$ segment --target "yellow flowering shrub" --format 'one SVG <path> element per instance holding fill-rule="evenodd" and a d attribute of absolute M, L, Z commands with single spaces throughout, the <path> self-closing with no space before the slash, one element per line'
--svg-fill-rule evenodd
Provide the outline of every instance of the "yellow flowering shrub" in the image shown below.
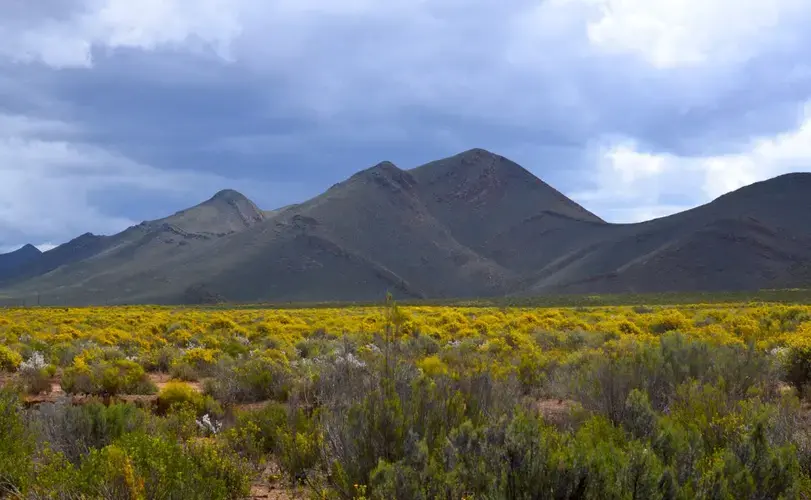
<path fill-rule="evenodd" d="M 20 354 L 3 345 L 0 345 L 0 372 L 5 371 L 12 372 L 16 371 L 22 361 L 22 358 Z"/>

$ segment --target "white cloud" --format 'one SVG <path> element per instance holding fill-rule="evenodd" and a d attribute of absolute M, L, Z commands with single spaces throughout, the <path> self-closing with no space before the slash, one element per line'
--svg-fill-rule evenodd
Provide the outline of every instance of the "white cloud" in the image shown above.
<path fill-rule="evenodd" d="M 780 27 L 811 17 L 811 5 L 805 0 L 612 0 L 571 0 L 587 3 L 601 12 L 588 25 L 588 36 L 592 43 L 611 51 L 626 52 L 641 56 L 655 66 L 664 68 L 705 63 L 725 63 L 746 59 L 773 46 L 793 41 L 783 36 Z"/>
<path fill-rule="evenodd" d="M 112 49 L 119 48 L 134 48 L 150 50 L 160 47 L 211 50 L 224 59 L 230 59 L 230 44 L 242 31 L 232 2 L 227 0 L 98 0 L 66 1 L 74 7 L 62 18 L 40 17 L 0 26 L 0 33 L 4 41 L 0 49 L 6 56 L 19 61 L 40 61 L 53 67 L 90 67 L 93 63 L 91 50 L 95 47 Z"/>
<path fill-rule="evenodd" d="M 0 114 L 0 235 L 4 236 L 3 245 L 31 242 L 48 246 L 55 240 L 61 242 L 86 232 L 108 234 L 120 231 L 137 222 L 128 218 L 108 213 L 93 201 L 93 195 L 113 189 L 122 189 L 134 193 L 157 192 L 169 197 L 208 196 L 225 187 L 240 187 L 246 182 L 238 180 L 230 180 L 218 175 L 182 170 L 163 170 L 134 161 L 116 152 L 82 142 L 78 130 L 73 125 L 63 122 Z M 62 133 L 62 137 L 43 138 L 43 132 Z M 8 241 L 8 237 L 26 237 L 27 241 Z"/>
<path fill-rule="evenodd" d="M 699 203 L 709 202 L 721 195 L 752 183 L 765 180 L 785 173 L 811 171 L 811 113 L 805 113 L 794 130 L 774 136 L 754 139 L 739 153 L 704 157 L 684 157 L 668 154 L 641 151 L 632 141 L 619 142 L 595 152 L 599 165 L 595 179 L 597 189 L 573 194 L 576 198 L 616 222 L 636 222 L 674 213 Z M 675 198 L 687 199 L 690 203 L 674 204 L 663 201 Z"/>

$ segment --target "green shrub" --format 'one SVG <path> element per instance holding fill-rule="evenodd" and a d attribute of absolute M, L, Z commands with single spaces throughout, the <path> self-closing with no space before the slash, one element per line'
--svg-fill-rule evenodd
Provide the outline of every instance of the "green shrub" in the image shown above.
<path fill-rule="evenodd" d="M 225 435 L 232 448 L 236 450 L 242 455 L 254 461 L 279 450 L 282 441 L 281 437 L 288 425 L 288 417 L 286 408 L 279 404 L 269 404 L 263 408 L 253 411 L 245 411 L 237 413 L 234 425 L 227 431 Z"/>
<path fill-rule="evenodd" d="M 90 476 L 102 478 L 93 485 L 96 490 L 138 493 L 141 498 L 196 499 L 236 499 L 248 496 L 251 476 L 248 464 L 222 446 L 209 440 L 194 440 L 185 446 L 153 436 L 132 432 L 119 440 L 113 447 L 101 451 L 87 461 L 86 470 L 91 472 Z"/>
<path fill-rule="evenodd" d="M 143 364 L 145 369 L 151 372 L 161 372 L 168 373 L 172 369 L 174 361 L 180 356 L 180 350 L 175 347 L 167 346 L 154 351 L 146 353 L 143 359 Z"/>
<path fill-rule="evenodd" d="M 48 367 L 27 369 L 20 372 L 20 380 L 26 393 L 34 395 L 42 393 L 50 393 L 52 389 L 51 381 L 57 368 L 53 365 L 46 366 Z"/>
<path fill-rule="evenodd" d="M 25 423 L 22 406 L 17 394 L 9 390 L 0 388 L 0 498 L 7 496 L 20 496 L 32 482 L 34 472 L 32 459 L 35 449 L 35 443 L 32 435 Z"/>
<path fill-rule="evenodd" d="M 808 385 L 811 384 L 811 345 L 804 342 L 795 342 L 790 345 L 783 354 L 784 380 L 794 387 L 800 395 L 807 396 L 806 391 Z"/>
<path fill-rule="evenodd" d="M 90 366 L 73 366 L 64 370 L 61 383 L 63 390 L 67 393 L 78 393 L 114 396 L 120 394 L 154 394 L 157 388 L 149 379 L 142 366 L 133 361 L 122 359 L 117 359 L 110 361 L 100 361 Z"/>
<path fill-rule="evenodd" d="M 144 430 L 148 421 L 148 416 L 145 411 L 129 403 L 115 403 L 108 406 L 98 401 L 91 401 L 90 403 L 75 406 L 67 403 L 45 404 L 40 406 L 35 414 L 43 438 L 53 450 L 62 453 L 71 462 L 77 464 L 88 450 L 103 448 L 126 434 Z"/>
<path fill-rule="evenodd" d="M 262 358 L 253 358 L 238 362 L 223 361 L 219 363 L 214 376 L 206 381 L 206 393 L 211 395 L 217 400 L 227 404 L 259 402 L 272 399 L 282 401 L 286 399 L 291 386 L 291 376 L 290 369 L 282 365 L 279 361 Z"/>
<path fill-rule="evenodd" d="M 61 385 L 62 390 L 69 394 L 94 394 L 99 392 L 100 386 L 95 379 L 93 371 L 87 367 L 80 367 L 72 366 L 65 369 L 62 374 Z"/>
<path fill-rule="evenodd" d="M 169 373 L 173 378 L 184 381 L 196 381 L 201 377 L 196 368 L 189 363 L 176 360 L 170 365 Z"/>
<path fill-rule="evenodd" d="M 0 345 L 0 372 L 4 371 L 9 372 L 15 372 L 21 363 L 22 361 L 22 356 L 15 351 L 4 345 Z"/>
<path fill-rule="evenodd" d="M 305 477 L 309 471 L 318 465 L 322 444 L 321 436 L 317 416 L 309 416 L 303 410 L 289 412 L 284 406 L 277 404 L 270 404 L 259 410 L 238 413 L 234 426 L 226 431 L 225 436 L 231 447 L 241 455 L 254 461 L 259 461 L 272 453 L 277 459 L 282 470 L 291 480 L 300 480 Z"/>
<path fill-rule="evenodd" d="M 219 404 L 210 397 L 200 393 L 187 383 L 179 382 L 169 382 L 159 393 L 157 399 L 157 413 L 162 414 L 169 413 L 173 408 L 186 405 L 194 409 L 197 414 L 201 416 L 205 414 L 209 414 L 213 416 L 218 416 L 222 414 L 222 409 Z"/>

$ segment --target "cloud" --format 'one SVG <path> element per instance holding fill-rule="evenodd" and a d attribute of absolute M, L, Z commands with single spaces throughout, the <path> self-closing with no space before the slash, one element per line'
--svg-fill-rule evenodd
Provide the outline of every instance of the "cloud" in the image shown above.
<path fill-rule="evenodd" d="M 604 146 L 595 155 L 599 165 L 596 178 L 597 189 L 575 193 L 575 197 L 587 205 L 605 208 L 607 218 L 616 222 L 635 222 L 671 214 L 711 200 L 736 189 L 786 173 L 808 171 L 811 164 L 811 103 L 803 107 L 808 111 L 801 115 L 795 129 L 775 136 L 754 138 L 739 153 L 704 157 L 689 157 L 641 151 L 631 140 Z M 685 204 L 661 204 L 664 199 L 683 199 Z"/>
<path fill-rule="evenodd" d="M 0 243 L 5 247 L 29 242 L 47 247 L 54 241 L 62 242 L 88 231 L 103 234 L 118 232 L 139 221 L 99 206 L 93 201 L 96 196 L 114 192 L 118 197 L 143 202 L 151 193 L 160 195 L 163 206 L 158 210 L 146 210 L 153 217 L 165 216 L 166 205 L 184 209 L 187 203 L 197 203 L 224 187 L 261 189 L 271 187 L 266 183 L 181 169 L 165 170 L 134 161 L 116 152 L 83 142 L 80 130 L 69 123 L 18 116 L 0 114 L 0 225 Z M 130 210 L 132 215 L 141 211 L 142 210 Z"/>
<path fill-rule="evenodd" d="M 786 24 L 795 23 L 798 19 L 809 18 L 809 4 L 803 0 L 776 0 L 767 2 L 728 0 L 578 0 L 599 8 L 600 14 L 588 24 L 587 30 L 589 41 L 607 51 L 631 53 L 643 58 L 658 68 L 711 64 L 735 64 L 766 51 L 777 49 L 785 43 L 797 43 L 786 35 Z"/>
<path fill-rule="evenodd" d="M 220 57 L 228 60 L 231 41 L 239 35 L 240 27 L 229 2 L 222 0 L 143 0 L 136 2 L 125 0 L 64 0 L 61 6 L 52 5 L 59 12 L 56 16 L 37 11 L 32 12 L 20 7 L 13 10 L 0 28 L 5 43 L 0 49 L 10 58 L 20 61 L 38 61 L 57 68 L 76 67 L 89 67 L 93 65 L 93 49 L 137 48 L 146 50 L 181 47 L 185 50 L 211 51 Z"/>
<path fill-rule="evenodd" d="M 405 167 L 479 145 L 509 156 L 609 220 L 633 221 L 686 209 L 745 183 L 806 166 L 807 121 L 796 116 L 811 94 L 811 36 L 805 27 L 811 20 L 811 4 L 804 0 L 517 0 L 509 3 L 486 0 L 349 0 L 341 2 L 330 0 L 44 0 L 13 3 L 0 24 L 0 119 L 0 194 L 10 200 L 0 207 L 0 233 L 5 241 L 58 241 L 87 230 L 110 232 L 143 216 L 162 215 L 177 205 L 167 199 L 187 200 L 240 181 L 268 208 L 312 195 L 358 169 L 388 158 Z M 46 211 L 44 201 L 59 208 Z"/>

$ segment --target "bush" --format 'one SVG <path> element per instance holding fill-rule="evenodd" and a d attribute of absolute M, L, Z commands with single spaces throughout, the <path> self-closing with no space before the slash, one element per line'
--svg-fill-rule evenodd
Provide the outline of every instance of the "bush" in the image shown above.
<path fill-rule="evenodd" d="M 157 390 L 156 386 L 149 379 L 142 366 L 133 361 L 127 360 L 117 360 L 106 366 L 103 364 L 98 366 L 96 373 L 100 374 L 100 378 L 101 392 L 105 394 L 114 395 L 122 393 L 127 394 L 154 394 Z"/>
<path fill-rule="evenodd" d="M 623 423 L 626 412 L 626 401 L 632 390 L 639 389 L 646 393 L 654 410 L 661 411 L 670 406 L 676 396 L 677 388 L 687 381 L 694 380 L 721 385 L 725 395 L 735 399 L 746 398 L 753 389 L 766 394 L 774 394 L 776 390 L 776 376 L 772 362 L 764 352 L 755 350 L 754 346 L 729 345 L 721 346 L 687 338 L 681 334 L 672 332 L 663 335 L 654 343 L 635 341 L 620 345 L 612 345 L 584 356 L 582 365 L 576 367 L 575 379 L 572 384 L 573 393 L 587 408 L 608 416 L 611 421 L 619 425 Z"/>
<path fill-rule="evenodd" d="M 254 411 L 238 412 L 234 425 L 226 433 L 226 438 L 234 449 L 238 451 L 241 455 L 250 459 L 256 461 L 271 453 L 278 451 L 281 445 L 281 436 L 288 424 L 287 410 L 284 406 L 277 404 L 270 404 L 261 409 Z"/>
<path fill-rule="evenodd" d="M 21 370 L 19 376 L 25 392 L 29 394 L 36 395 L 44 392 L 49 394 L 52 389 L 52 380 L 57 368 L 53 365 L 49 365 L 41 368 L 28 368 Z"/>
<path fill-rule="evenodd" d="M 4 345 L 0 345 L 0 372 L 4 371 L 9 372 L 15 372 L 21 363 L 23 358 L 20 354 Z"/>
<path fill-rule="evenodd" d="M 222 409 L 218 403 L 211 398 L 200 393 L 187 383 L 179 382 L 169 382 L 161 391 L 158 395 L 157 402 L 157 412 L 160 414 L 167 414 L 175 408 L 182 406 L 190 406 L 200 416 L 207 414 L 214 416 L 218 416 L 222 415 Z"/>
<path fill-rule="evenodd" d="M 64 370 L 61 383 L 63 390 L 67 393 L 78 393 L 114 396 L 120 394 L 154 394 L 157 390 L 156 386 L 149 379 L 143 368 L 133 361 L 122 359 L 117 359 L 110 361 L 101 361 L 89 366 L 85 364 L 76 365 Z"/>
<path fill-rule="evenodd" d="M 156 437 L 134 432 L 125 436 L 114 445 L 92 455 L 85 465 L 86 476 L 99 478 L 91 487 L 96 491 L 121 491 L 140 494 L 142 498 L 214 499 L 236 499 L 248 496 L 251 476 L 249 467 L 238 457 L 217 443 L 207 440 L 194 440 L 185 446 Z"/>
<path fill-rule="evenodd" d="M 175 360 L 172 363 L 170 367 L 169 372 L 172 377 L 173 378 L 184 381 L 195 381 L 199 380 L 200 376 L 196 368 L 188 363 Z"/>
<path fill-rule="evenodd" d="M 291 377 L 290 370 L 278 361 L 264 358 L 252 358 L 241 362 L 223 361 L 219 363 L 214 376 L 206 381 L 206 393 L 212 396 L 217 400 L 227 404 L 257 402 L 273 399 L 281 401 L 286 400 L 291 384 Z"/>
<path fill-rule="evenodd" d="M 805 395 L 806 388 L 811 382 L 811 341 L 807 341 L 805 337 L 794 338 L 790 341 L 784 354 L 784 358 L 783 362 L 785 375 L 784 376 L 785 380 L 797 390 L 798 394 Z"/>
<path fill-rule="evenodd" d="M 25 423 L 21 403 L 17 394 L 5 389 L 0 388 L 0 498 L 7 496 L 19 496 L 21 492 L 25 492 L 33 478 L 33 467 L 34 441 L 30 432 Z"/>
<path fill-rule="evenodd" d="M 47 403 L 40 406 L 35 414 L 40 435 L 50 448 L 62 454 L 72 463 L 78 464 L 88 450 L 103 448 L 126 434 L 144 430 L 148 421 L 148 416 L 144 411 L 129 403 L 115 403 L 107 406 L 96 400 L 87 404 L 74 406 L 68 403 Z"/>
<path fill-rule="evenodd" d="M 175 359 L 179 357 L 180 353 L 179 349 L 169 346 L 167 346 L 147 354 L 144 360 L 144 365 L 145 369 L 151 372 L 162 372 L 167 373 L 172 369 Z"/>

